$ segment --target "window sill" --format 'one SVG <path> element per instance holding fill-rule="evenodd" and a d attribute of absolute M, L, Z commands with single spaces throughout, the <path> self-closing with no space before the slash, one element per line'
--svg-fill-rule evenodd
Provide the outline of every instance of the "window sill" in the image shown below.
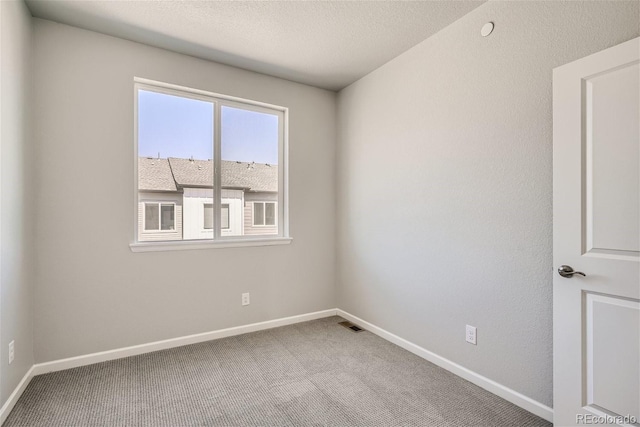
<path fill-rule="evenodd" d="M 175 241 L 153 242 L 136 242 L 129 245 L 132 252 L 152 252 L 165 251 L 188 250 L 213 249 L 236 247 L 251 247 L 264 246 L 285 245 L 290 244 L 293 239 L 289 237 L 273 237 L 270 238 L 234 239 L 211 241 Z"/>

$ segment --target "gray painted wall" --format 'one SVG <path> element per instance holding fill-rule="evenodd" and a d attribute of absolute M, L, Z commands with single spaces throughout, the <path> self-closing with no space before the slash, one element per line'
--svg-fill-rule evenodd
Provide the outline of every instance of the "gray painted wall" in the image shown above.
<path fill-rule="evenodd" d="M 46 21 L 34 20 L 35 153 L 31 151 L 29 109 L 31 22 L 22 2 L 0 2 L 2 58 L 1 223 L 2 279 L 0 363 L 1 395 L 3 403 L 33 362 L 31 321 L 35 322 L 35 361 L 40 362 L 340 306 L 348 311 L 545 404 L 551 405 L 551 68 L 639 35 L 637 2 L 489 2 L 338 94 L 338 147 L 336 151 L 335 94 L 313 88 Z M 140 76 L 291 107 L 291 210 L 292 246 L 133 254 L 128 247 L 133 231 L 133 76 Z M 478 326 L 478 347 L 464 344 L 464 324 Z M 5 350 L 10 339 L 16 339 L 16 362 L 8 367 Z M 478 35 L 482 23 L 496 21 L 495 33 L 485 40 Z M 240 292 L 252 292 L 252 306 L 240 307 Z M 339 275 L 334 274 L 336 235 Z M 38 238 L 37 251 L 32 250 L 34 228 Z M 30 273 L 37 272 L 32 296 Z"/>
<path fill-rule="evenodd" d="M 552 396 L 552 68 L 639 36 L 639 2 L 489 2 L 339 93 L 338 106 L 338 307 L 551 407 Z M 478 346 L 465 344 L 465 323 L 478 327 Z M 482 39 L 479 28 L 488 21 L 496 22 L 494 34 Z"/>
<path fill-rule="evenodd" d="M 37 171 L 37 268 L 35 307 L 35 361 L 41 362 L 321 310 L 335 307 L 335 173 L 335 93 L 298 84 L 39 19 L 34 20 L 35 55 L 35 106 L 37 160 L 32 170 Z M 293 239 L 292 245 L 150 253 L 132 253 L 128 245 L 133 239 L 134 222 L 133 76 L 142 77 L 290 107 L 290 228 Z M 241 292 L 251 292 L 251 306 L 241 307 Z"/>
<path fill-rule="evenodd" d="M 0 208 L 0 285 L 1 289 L 0 324 L 0 406 L 4 403 L 34 362 L 33 353 L 32 301 L 33 297 L 33 256 L 34 202 L 32 180 L 34 169 L 31 135 L 32 122 L 30 114 L 31 80 L 31 16 L 22 2 L 0 1 L 0 67 L 1 71 L 0 84 Z M 15 361 L 8 365 L 8 343 L 15 340 Z"/>

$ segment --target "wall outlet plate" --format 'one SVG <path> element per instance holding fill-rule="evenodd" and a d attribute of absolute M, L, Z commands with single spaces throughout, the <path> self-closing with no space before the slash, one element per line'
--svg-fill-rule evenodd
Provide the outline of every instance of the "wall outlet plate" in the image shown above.
<path fill-rule="evenodd" d="M 248 293 L 243 293 L 242 296 L 242 305 L 245 306 L 250 304 L 250 294 Z"/>
<path fill-rule="evenodd" d="M 477 328 L 473 326 L 469 325 L 466 325 L 466 342 L 473 344 L 473 345 L 477 345 L 476 337 L 477 335 Z"/>

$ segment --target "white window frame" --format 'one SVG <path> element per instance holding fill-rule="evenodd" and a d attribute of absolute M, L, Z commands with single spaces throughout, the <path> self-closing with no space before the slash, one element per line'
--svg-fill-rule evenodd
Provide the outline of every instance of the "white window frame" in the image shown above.
<path fill-rule="evenodd" d="M 274 227 L 278 225 L 278 205 L 277 201 L 252 201 L 252 214 L 251 218 L 252 222 L 252 228 L 261 228 Z M 275 213 L 276 217 L 275 220 L 275 224 L 266 224 L 266 203 L 271 203 L 276 205 L 276 209 Z M 255 204 L 258 203 L 263 204 L 263 224 L 255 224 Z"/>
<path fill-rule="evenodd" d="M 222 226 L 222 220 L 221 223 L 221 230 L 230 230 L 231 228 L 231 217 L 230 213 L 231 209 L 231 205 L 228 203 L 221 203 L 221 212 L 220 214 L 222 219 L 222 207 L 226 206 L 227 208 L 227 226 L 226 228 Z"/>
<path fill-rule="evenodd" d="M 205 213 L 205 209 L 206 205 L 210 205 L 212 206 L 212 210 L 215 209 L 214 204 L 213 202 L 203 202 L 202 205 L 203 219 L 202 224 L 201 231 L 206 232 L 213 232 L 214 223 L 213 225 L 212 223 L 212 228 L 210 229 L 206 228 L 205 225 L 206 217 Z"/>
<path fill-rule="evenodd" d="M 164 201 L 146 200 L 141 202 L 143 206 L 142 209 L 143 212 L 142 217 L 142 234 L 168 233 L 175 233 L 178 231 L 177 226 L 176 203 L 171 201 Z M 163 205 L 173 205 L 174 221 L 174 228 L 169 230 L 164 230 L 160 227 L 162 226 L 161 207 Z M 159 218 L 158 219 L 158 229 L 146 229 L 146 205 L 157 205 Z"/>
<path fill-rule="evenodd" d="M 271 104 L 249 100 L 152 80 L 136 77 L 134 81 L 134 186 L 133 184 L 135 207 L 139 204 L 138 177 L 138 91 L 142 90 L 204 101 L 213 103 L 214 117 L 214 137 L 212 142 L 214 150 L 214 183 L 220 183 L 221 169 L 221 111 L 223 106 L 276 115 L 279 117 L 278 124 L 278 194 L 276 202 L 276 222 L 279 233 L 267 237 L 245 236 L 223 236 L 221 226 L 221 197 L 222 189 L 219 184 L 214 185 L 214 237 L 210 240 L 188 241 L 183 240 L 154 242 L 138 241 L 139 211 L 135 208 L 134 239 L 130 244 L 131 251 L 138 252 L 201 249 L 246 246 L 264 246 L 288 244 L 293 240 L 289 235 L 288 158 L 288 108 Z M 163 230 L 163 232 L 175 232 L 178 228 L 176 223 L 175 230 Z"/>
<path fill-rule="evenodd" d="M 212 223 L 212 228 L 206 228 L 204 222 L 205 224 L 206 217 L 204 209 L 205 209 L 206 205 L 211 205 L 213 210 L 214 209 L 213 202 L 203 202 L 202 204 L 203 218 L 202 224 L 201 231 L 206 232 L 213 232 L 213 225 Z M 221 203 L 221 209 L 225 206 L 227 206 L 227 214 L 228 220 L 227 218 L 228 225 L 226 228 L 222 226 L 222 220 L 221 223 L 221 230 L 229 230 L 230 228 L 230 219 L 231 221 L 230 212 L 230 204 L 228 203 Z M 221 219 L 222 217 L 222 212 L 221 214 Z"/>

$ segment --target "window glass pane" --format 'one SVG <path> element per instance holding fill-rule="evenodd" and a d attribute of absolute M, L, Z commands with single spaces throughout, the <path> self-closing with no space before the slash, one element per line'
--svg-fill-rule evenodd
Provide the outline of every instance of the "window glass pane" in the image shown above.
<path fill-rule="evenodd" d="M 213 204 L 207 203 L 206 203 L 202 206 L 204 206 L 203 212 L 204 218 L 204 226 L 203 228 L 207 230 L 212 229 L 213 229 Z"/>
<path fill-rule="evenodd" d="M 159 208 L 158 204 L 145 204 L 145 230 L 159 230 L 159 213 L 158 208 Z"/>
<path fill-rule="evenodd" d="M 264 225 L 264 203 L 256 203 L 258 202 L 254 203 L 254 219 L 253 224 L 256 225 Z"/>
<path fill-rule="evenodd" d="M 175 214 L 174 216 L 175 210 L 173 204 L 161 204 L 161 230 L 175 230 Z"/>
<path fill-rule="evenodd" d="M 145 90 L 138 90 L 138 192 L 140 200 L 157 198 L 173 202 L 164 204 L 160 210 L 156 204 L 155 215 L 145 229 L 149 230 L 151 225 L 157 230 L 173 230 L 175 233 L 166 233 L 159 237 L 169 240 L 212 238 L 213 233 L 202 234 L 201 212 L 203 199 L 213 201 L 213 148 L 214 127 L 213 123 L 214 103 L 210 102 Z M 141 235 L 137 237 L 142 241 L 149 239 L 158 240 L 158 236 Z M 207 191 L 211 194 L 202 194 Z"/>
<path fill-rule="evenodd" d="M 276 223 L 276 210 L 275 208 L 276 204 L 274 203 L 266 203 L 265 206 L 265 225 L 275 225 Z"/>
<path fill-rule="evenodd" d="M 230 203 L 230 228 L 223 235 L 246 235 L 271 233 L 278 234 L 274 215 L 272 227 L 265 231 L 265 201 L 278 199 L 279 115 L 222 105 L 221 110 L 221 167 L 222 203 Z M 244 209 L 242 203 L 243 198 L 246 202 Z M 252 219 L 251 214 L 252 204 L 254 214 Z"/>
<path fill-rule="evenodd" d="M 228 230 L 230 227 L 230 213 L 229 204 L 222 204 L 221 209 L 222 216 L 221 217 L 221 228 L 224 230 Z"/>

